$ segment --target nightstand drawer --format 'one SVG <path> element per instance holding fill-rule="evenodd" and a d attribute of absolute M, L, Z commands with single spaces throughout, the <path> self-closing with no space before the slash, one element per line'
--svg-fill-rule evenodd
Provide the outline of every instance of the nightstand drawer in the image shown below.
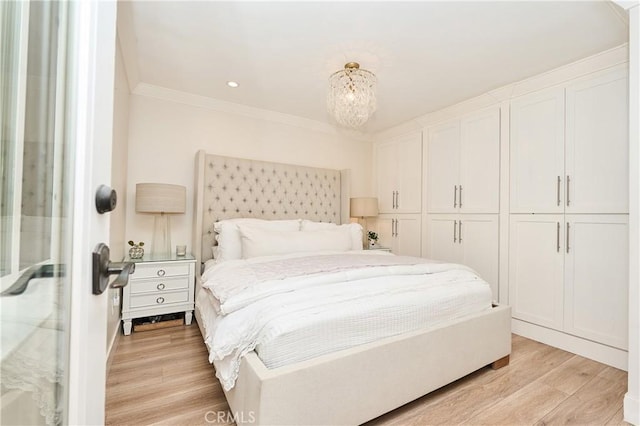
<path fill-rule="evenodd" d="M 188 275 L 189 273 L 189 264 L 185 263 L 175 264 L 169 263 L 165 263 L 161 265 L 147 264 L 136 264 L 136 269 L 131 279 L 150 278 L 161 278 L 173 276 Z"/>
<path fill-rule="evenodd" d="M 183 277 L 158 278 L 152 279 L 138 279 L 130 281 L 130 290 L 131 294 L 135 294 L 153 292 L 160 292 L 174 290 L 185 289 L 189 287 L 189 276 Z"/>
<path fill-rule="evenodd" d="M 189 291 L 180 291 L 182 292 L 162 293 L 144 294 L 131 296 L 130 301 L 130 307 L 133 308 L 147 307 L 164 305 L 174 303 L 183 303 L 188 301 L 189 297 Z"/>

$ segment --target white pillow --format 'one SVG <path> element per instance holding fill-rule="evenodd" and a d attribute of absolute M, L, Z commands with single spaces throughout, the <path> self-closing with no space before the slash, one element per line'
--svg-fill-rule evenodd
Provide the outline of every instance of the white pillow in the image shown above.
<path fill-rule="evenodd" d="M 242 224 L 247 225 L 249 224 L 256 227 L 281 231 L 300 231 L 300 219 L 290 220 L 266 220 L 251 218 L 237 218 L 233 219 L 224 220 L 214 223 L 214 230 L 217 234 L 216 239 L 218 243 L 218 247 L 217 252 L 214 256 L 218 262 L 238 259 L 242 259 L 242 245 L 240 232 L 238 226 Z"/>
<path fill-rule="evenodd" d="M 344 232 L 326 231 L 322 230 L 318 231 L 276 231 L 269 229 L 265 229 L 258 227 L 241 225 L 239 226 L 242 242 L 242 258 L 247 259 L 255 257 L 319 251 L 350 251 L 352 244 L 350 235 Z"/>
<path fill-rule="evenodd" d="M 363 250 L 363 229 L 361 225 L 357 223 L 353 223 L 338 225 L 333 223 L 315 222 L 308 220 L 302 220 L 301 227 L 301 231 L 330 230 L 341 232 L 346 232 L 350 234 L 352 243 L 351 250 Z"/>

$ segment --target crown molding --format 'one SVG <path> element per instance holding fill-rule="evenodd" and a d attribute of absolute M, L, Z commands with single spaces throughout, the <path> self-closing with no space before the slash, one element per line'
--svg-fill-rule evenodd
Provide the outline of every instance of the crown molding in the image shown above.
<path fill-rule="evenodd" d="M 208 109 L 224 113 L 232 114 L 289 126 L 296 127 L 315 132 L 319 132 L 360 142 L 371 142 L 373 136 L 360 132 L 347 130 L 325 123 L 297 116 L 225 101 L 145 83 L 138 83 L 132 93 L 136 95 L 159 99 Z"/>

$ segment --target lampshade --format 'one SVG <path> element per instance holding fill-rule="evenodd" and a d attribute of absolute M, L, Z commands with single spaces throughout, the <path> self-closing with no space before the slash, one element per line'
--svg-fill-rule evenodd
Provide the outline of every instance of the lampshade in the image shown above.
<path fill-rule="evenodd" d="M 327 104 L 328 110 L 334 117 L 338 123 L 344 126 L 355 128 L 362 126 L 377 109 L 376 91 L 377 77 L 371 72 L 360 68 L 359 64 L 355 62 L 350 62 L 345 65 L 345 68 L 334 73 L 329 77 L 329 89 L 327 97 Z"/>
<path fill-rule="evenodd" d="M 373 217 L 378 215 L 378 202 L 377 198 L 371 197 L 362 197 L 358 198 L 350 198 L 350 217 Z"/>
<path fill-rule="evenodd" d="M 186 205 L 186 189 L 184 186 L 168 184 L 152 183 L 140 183 L 136 185 L 136 212 L 143 213 L 185 213 Z"/>

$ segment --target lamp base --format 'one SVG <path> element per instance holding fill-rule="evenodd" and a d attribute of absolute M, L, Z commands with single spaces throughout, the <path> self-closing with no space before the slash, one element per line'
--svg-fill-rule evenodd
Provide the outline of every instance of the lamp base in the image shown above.
<path fill-rule="evenodd" d="M 163 213 L 155 215 L 152 251 L 153 255 L 171 255 L 170 226 L 170 216 L 166 214 Z"/>

